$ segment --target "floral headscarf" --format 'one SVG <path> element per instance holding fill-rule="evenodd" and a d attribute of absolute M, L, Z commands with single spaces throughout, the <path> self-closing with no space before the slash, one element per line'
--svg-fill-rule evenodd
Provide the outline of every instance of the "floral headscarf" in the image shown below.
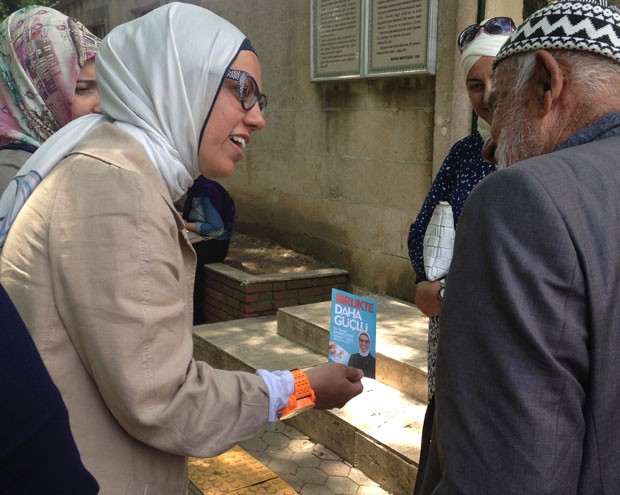
<path fill-rule="evenodd" d="M 79 73 L 86 60 L 95 56 L 100 40 L 86 29 L 81 23 L 51 8 L 34 5 L 18 10 L 5 19 L 0 26 L 0 145 L 18 141 L 38 147 L 55 132 L 70 121 L 72 116 L 71 105 Z"/>
<path fill-rule="evenodd" d="M 86 115 L 66 125 L 45 142 L 26 162 L 0 198 L 0 248 L 3 245 L 12 223 L 32 192 L 46 175 L 66 156 L 80 139 L 105 122 L 110 122 L 132 136 L 142 145 L 166 184 L 173 200 L 180 199 L 200 173 L 198 159 L 200 138 L 218 94 L 226 70 L 242 49 L 250 49 L 245 36 L 232 24 L 204 8 L 185 3 L 173 2 L 160 7 L 142 17 L 115 27 L 105 38 L 97 54 L 97 71 L 101 114 Z"/>

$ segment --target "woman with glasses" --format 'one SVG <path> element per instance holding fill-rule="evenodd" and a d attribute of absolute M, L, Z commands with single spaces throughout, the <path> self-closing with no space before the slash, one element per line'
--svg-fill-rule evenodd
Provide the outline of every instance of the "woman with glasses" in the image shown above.
<path fill-rule="evenodd" d="M 411 226 L 408 241 L 409 255 L 416 274 L 416 286 L 415 303 L 429 318 L 428 347 L 428 406 L 424 424 L 419 469 L 414 494 L 420 493 L 424 479 L 432 477 L 432 473 L 424 473 L 427 457 L 436 453 L 429 453 L 434 405 L 435 363 L 439 334 L 439 319 L 444 291 L 449 290 L 448 277 L 430 282 L 424 268 L 423 243 L 426 230 L 436 206 L 442 201 L 449 203 L 452 207 L 454 223 L 457 227 L 459 217 L 468 195 L 481 180 L 496 169 L 495 165 L 484 161 L 481 154 L 484 142 L 490 135 L 491 112 L 484 99 L 492 85 L 492 64 L 497 53 L 516 26 L 510 17 L 496 17 L 468 27 L 459 35 L 457 44 L 461 54 L 461 67 L 471 105 L 478 118 L 477 131 L 454 144 L 442 164 L 432 184 L 431 188 L 415 221 Z"/>
<path fill-rule="evenodd" d="M 72 120 L 86 114 L 98 111 L 98 96 L 94 66 L 94 58 L 100 40 L 86 29 L 81 23 L 49 7 L 35 5 L 16 10 L 0 24 L 0 194 L 14 177 L 19 169 L 35 150 L 57 130 Z"/>
<path fill-rule="evenodd" d="M 261 67 L 251 44 L 238 29 L 204 8 L 184 3 L 169 3 L 136 20 L 117 26 L 103 41 L 97 57 L 101 115 L 91 115 L 70 123 L 49 139 L 26 164 L 17 188 L 7 189 L 0 200 L 1 281 L 20 312 L 67 406 L 75 440 L 84 463 L 100 484 L 102 494 L 187 494 L 186 456 L 207 457 L 217 455 L 294 411 L 296 402 L 288 400 L 309 384 L 313 391 L 298 402 L 320 408 L 340 407 L 362 390 L 360 370 L 331 362 L 306 370 L 247 373 L 218 370 L 192 358 L 192 291 L 196 258 L 181 217 L 173 206 L 200 174 L 216 180 L 231 175 L 255 132 L 264 128 L 266 98 L 261 91 Z"/>

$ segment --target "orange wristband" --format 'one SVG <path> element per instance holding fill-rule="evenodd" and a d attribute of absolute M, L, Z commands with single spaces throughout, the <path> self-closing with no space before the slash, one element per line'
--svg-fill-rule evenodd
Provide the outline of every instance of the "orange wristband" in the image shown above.
<path fill-rule="evenodd" d="M 305 372 L 299 369 L 295 369 L 290 371 L 293 375 L 295 383 L 294 393 L 289 397 L 287 405 L 279 411 L 278 416 L 279 419 L 286 419 L 294 416 L 300 413 L 315 406 L 316 401 L 315 394 L 312 388 Z"/>

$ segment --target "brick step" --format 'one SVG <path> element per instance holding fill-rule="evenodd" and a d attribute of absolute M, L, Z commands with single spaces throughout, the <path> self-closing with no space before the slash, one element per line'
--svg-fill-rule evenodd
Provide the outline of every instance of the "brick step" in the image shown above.
<path fill-rule="evenodd" d="M 348 272 L 337 268 L 327 268 L 303 271 L 255 275 L 222 263 L 205 264 L 206 277 L 205 304 L 205 322 L 216 322 L 270 315 L 276 314 L 279 308 L 313 303 L 330 300 L 332 288 L 346 289 L 348 278 Z"/>
<path fill-rule="evenodd" d="M 386 384 L 370 379 L 364 378 L 365 391 L 340 410 L 322 411 L 313 410 L 285 421 L 314 440 L 328 448 L 381 485 L 385 490 L 396 495 L 407 495 L 411 493 L 416 474 L 419 455 L 419 442 L 425 407 L 425 402 Z M 326 361 L 325 353 L 313 350 L 278 333 L 278 316 L 266 316 L 197 326 L 194 330 L 195 354 L 197 359 L 205 360 L 218 368 L 236 370 L 254 371 L 259 368 L 272 369 L 287 369 L 312 366 Z M 382 328 L 401 328 L 395 320 L 391 324 L 385 319 Z M 281 330 L 286 334 L 291 330 Z"/>

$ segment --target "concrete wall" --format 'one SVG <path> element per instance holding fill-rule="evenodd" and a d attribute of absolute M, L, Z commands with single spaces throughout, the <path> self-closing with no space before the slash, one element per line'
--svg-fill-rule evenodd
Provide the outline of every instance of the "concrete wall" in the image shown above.
<path fill-rule="evenodd" d="M 236 199 L 239 231 L 269 238 L 349 271 L 352 290 L 378 292 L 409 300 L 414 295 L 414 274 L 407 254 L 407 235 L 430 186 L 432 179 L 452 143 L 469 133 L 471 114 L 458 64 L 458 53 L 455 42 L 458 31 L 476 21 L 478 0 L 439 0 L 437 74 L 340 82 L 310 82 L 310 2 L 306 0 L 204 0 L 194 2 L 210 9 L 237 25 L 253 41 L 263 66 L 263 90 L 270 98 L 267 114 L 268 128 L 256 135 L 245 162 L 238 165 L 235 175 L 223 182 Z M 132 18 L 131 9 L 160 3 L 135 0 L 105 2 L 86 0 L 82 2 L 65 2 L 63 9 L 87 23 L 106 4 L 110 27 Z M 522 3 L 506 0 L 487 0 L 487 12 L 504 5 L 514 10 Z"/>
<path fill-rule="evenodd" d="M 486 2 L 485 17 L 507 16 L 511 17 L 518 26 L 522 21 L 523 1 L 508 2 L 500 0 L 487 0 Z"/>
<path fill-rule="evenodd" d="M 407 254 L 407 232 L 430 185 L 433 147 L 433 128 L 435 91 L 434 78 L 429 76 L 338 82 L 310 83 L 310 38 L 309 1 L 267 0 L 253 2 L 272 28 L 269 32 L 261 28 L 262 22 L 251 14 L 235 18 L 229 0 L 204 2 L 206 6 L 237 22 L 253 41 L 259 52 L 264 68 L 263 85 L 274 101 L 268 111 L 268 128 L 258 137 L 251 158 L 239 166 L 230 188 L 239 202 L 239 222 L 244 231 L 267 235 L 297 250 L 308 253 L 349 271 L 354 289 L 388 293 L 409 299 L 413 292 L 413 273 Z"/>
<path fill-rule="evenodd" d="M 295 249 L 306 252 L 348 270 L 353 289 L 387 293 L 409 300 L 413 294 L 413 271 L 407 255 L 407 233 L 431 183 L 434 136 L 435 77 L 421 76 L 338 82 L 310 83 L 310 10 L 308 1 L 265 1 L 254 2 L 269 15 L 272 32 L 264 32 L 252 18 L 237 22 L 257 46 L 263 63 L 265 91 L 273 94 L 274 105 L 269 108 L 269 126 L 257 140 L 256 155 L 239 167 L 231 187 L 241 202 L 239 210 L 240 226 L 250 232 L 265 233 Z M 205 1 L 206 5 L 227 17 L 230 1 Z M 273 43 L 288 49 L 274 50 Z"/>

